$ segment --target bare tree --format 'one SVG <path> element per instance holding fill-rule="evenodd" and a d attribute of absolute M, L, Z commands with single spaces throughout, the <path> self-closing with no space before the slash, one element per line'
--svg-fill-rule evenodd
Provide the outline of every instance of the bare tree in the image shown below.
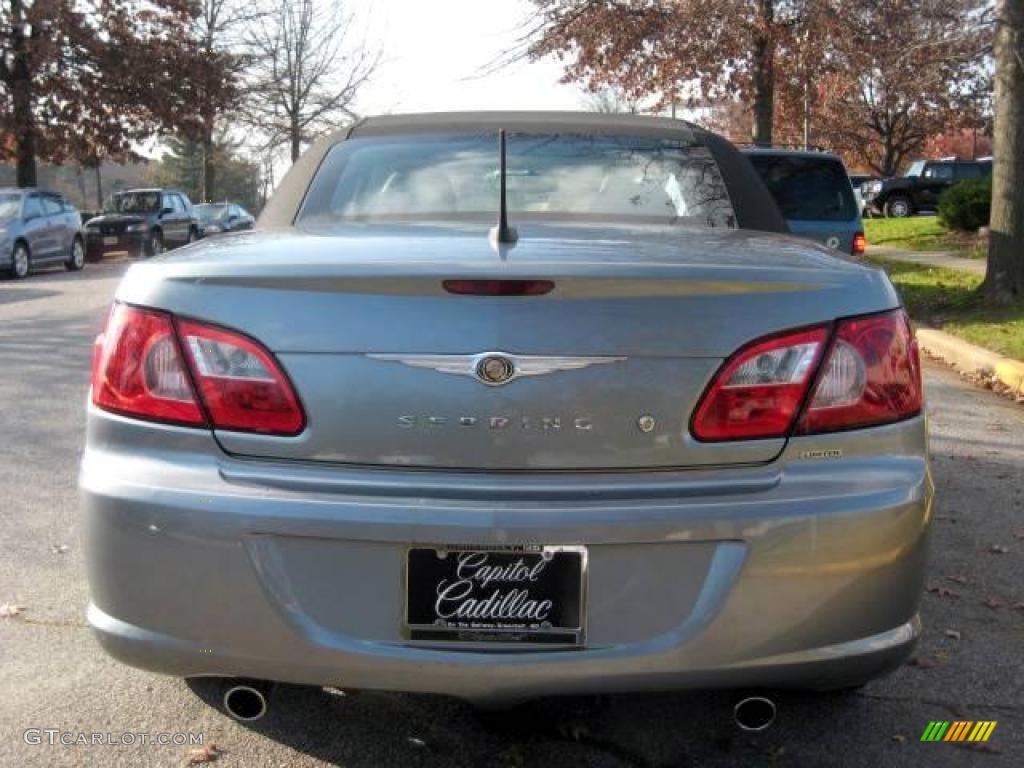
<path fill-rule="evenodd" d="M 192 77 L 194 118 L 185 132 L 189 138 L 197 141 L 202 149 L 203 171 L 200 192 L 201 199 L 210 200 L 216 196 L 216 174 L 218 147 L 214 137 L 217 129 L 227 115 L 238 110 L 243 94 L 240 81 L 249 58 L 242 53 L 247 29 L 260 21 L 261 12 L 242 0 L 198 0 L 198 12 L 192 21 L 190 37 L 197 47 L 201 64 Z"/>
<path fill-rule="evenodd" d="M 1024 196 L 1021 191 L 1024 186 L 1024 2 L 1020 0 L 1000 0 L 997 8 L 994 147 L 993 190 L 990 226 L 990 244 L 984 289 L 995 301 L 1024 296 Z"/>
<path fill-rule="evenodd" d="M 250 99 L 251 120 L 267 137 L 267 147 L 288 146 L 293 163 L 299 157 L 303 144 L 318 133 L 354 118 L 353 103 L 359 91 L 374 73 L 380 61 L 380 53 L 369 49 L 364 41 L 352 41 L 352 15 L 345 12 L 339 0 L 327 3 L 316 3 L 311 0 L 276 0 L 263 21 L 250 35 L 249 41 L 253 63 Z"/>
<path fill-rule="evenodd" d="M 639 114 L 642 110 L 639 100 L 631 98 L 620 89 L 613 86 L 609 86 L 592 92 L 585 101 L 585 105 L 588 110 L 599 113 L 620 113 Z"/>

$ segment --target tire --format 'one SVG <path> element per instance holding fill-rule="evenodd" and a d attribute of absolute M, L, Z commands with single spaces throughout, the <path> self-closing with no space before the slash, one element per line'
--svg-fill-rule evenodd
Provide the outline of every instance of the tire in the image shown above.
<path fill-rule="evenodd" d="M 896 195 L 889 198 L 884 205 L 884 211 L 887 218 L 904 218 L 913 214 L 914 208 L 912 203 L 909 198 L 901 195 Z"/>
<path fill-rule="evenodd" d="M 79 271 L 83 269 L 85 262 L 85 247 L 80 237 L 75 237 L 72 244 L 71 253 L 65 263 L 65 268 L 69 271 Z"/>
<path fill-rule="evenodd" d="M 162 232 L 156 229 L 152 231 L 147 239 L 144 249 L 144 254 L 146 258 L 157 256 L 164 252 L 164 245 Z"/>
<path fill-rule="evenodd" d="M 197 241 L 198 237 L 195 229 L 190 227 L 186 244 L 191 244 Z"/>
<path fill-rule="evenodd" d="M 18 242 L 15 246 L 12 255 L 12 262 L 10 270 L 11 275 L 16 279 L 22 279 L 28 276 L 31 270 L 31 255 L 26 244 L 22 242 Z"/>

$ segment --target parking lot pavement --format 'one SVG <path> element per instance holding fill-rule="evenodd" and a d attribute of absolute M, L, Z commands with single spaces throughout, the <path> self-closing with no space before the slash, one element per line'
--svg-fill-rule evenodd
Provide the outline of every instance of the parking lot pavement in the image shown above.
<path fill-rule="evenodd" d="M 1024 604 L 1024 448 L 1024 408 L 967 384 L 943 367 L 927 366 L 935 473 L 938 491 L 929 592 L 922 603 L 926 631 L 915 663 L 850 695 L 779 694 L 778 724 L 759 736 L 738 732 L 730 719 L 734 694 L 719 692 L 555 699 L 534 702 L 508 712 L 480 715 L 462 702 L 436 697 L 280 688 L 269 716 L 251 727 L 235 723 L 207 704 L 207 689 L 117 665 L 101 652 L 84 624 L 87 596 L 76 511 L 75 472 L 81 448 L 90 348 L 123 265 L 89 265 L 83 273 L 53 272 L 21 282 L 0 281 L 0 603 L 24 606 L 20 615 L 0 619 L 0 766 L 185 765 L 190 747 L 173 745 L 55 746 L 27 744 L 23 732 L 31 728 L 112 735 L 193 733 L 222 750 L 216 764 L 228 766 L 474 766 L 713 766 L 717 765 L 894 766 L 1024 765 Z M 920 735 L 931 720 L 997 720 L 988 744 L 920 743 Z"/>

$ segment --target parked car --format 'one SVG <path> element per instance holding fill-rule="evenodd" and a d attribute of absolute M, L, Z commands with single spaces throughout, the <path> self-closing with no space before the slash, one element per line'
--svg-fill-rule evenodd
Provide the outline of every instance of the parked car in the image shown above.
<path fill-rule="evenodd" d="M 201 235 L 206 236 L 228 232 L 248 230 L 253 228 L 255 220 L 251 214 L 239 205 L 225 202 L 226 203 L 204 203 L 194 207 L 199 222 Z"/>
<path fill-rule="evenodd" d="M 876 177 L 866 174 L 850 174 L 850 181 L 853 189 L 858 211 L 862 217 L 868 215 L 862 193 L 862 188 L 864 184 L 870 181 L 874 181 Z"/>
<path fill-rule="evenodd" d="M 846 688 L 901 665 L 916 643 L 933 498 L 918 353 L 909 321 L 885 272 L 788 234 L 778 208 L 748 161 L 722 137 L 681 121 L 634 115 L 499 112 L 371 117 L 317 141 L 288 171 L 249 237 L 204 239 L 185 254 L 134 264 L 124 277 L 95 353 L 81 485 L 93 628 L 107 652 L 129 664 L 180 676 L 226 675 L 224 704 L 234 716 L 255 719 L 266 710 L 267 681 L 442 693 L 484 702 L 583 692 L 754 686 Z"/>
<path fill-rule="evenodd" d="M 992 160 L 984 158 L 976 161 L 948 160 L 919 160 L 912 163 L 903 177 L 893 177 L 866 183 L 861 190 L 866 204 L 872 213 L 898 218 L 909 216 L 919 212 L 937 210 L 939 199 L 943 192 L 958 181 L 988 177 L 992 172 Z"/>
<path fill-rule="evenodd" d="M 4 269 L 16 278 L 25 278 L 34 267 L 63 263 L 68 270 L 80 270 L 84 265 L 85 258 L 79 213 L 67 200 L 58 194 L 33 188 L 0 188 L 0 269 Z"/>
<path fill-rule="evenodd" d="M 838 156 L 827 152 L 773 148 L 751 148 L 742 150 L 761 177 L 779 206 L 792 233 L 854 255 L 863 254 L 865 246 L 861 213 L 843 162 Z"/>
<path fill-rule="evenodd" d="M 85 225 L 87 252 L 90 259 L 99 259 L 107 252 L 126 251 L 134 255 L 155 256 L 166 250 L 193 242 L 200 238 L 200 225 L 186 194 L 176 189 L 133 189 L 113 193 L 105 205 L 103 214 L 87 221 Z"/>

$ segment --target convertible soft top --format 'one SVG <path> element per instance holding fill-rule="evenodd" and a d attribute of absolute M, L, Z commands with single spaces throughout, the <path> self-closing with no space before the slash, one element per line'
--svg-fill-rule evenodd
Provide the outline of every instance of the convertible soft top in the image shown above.
<path fill-rule="evenodd" d="M 788 233 L 787 226 L 774 200 L 748 161 L 730 142 L 715 134 L 689 122 L 663 117 L 582 112 L 511 111 L 445 112 L 376 116 L 365 118 L 348 127 L 325 136 L 312 145 L 291 168 L 259 218 L 259 227 L 287 227 L 293 224 L 312 178 L 329 149 L 337 143 L 351 138 L 426 133 L 448 133 L 475 132 L 504 129 L 509 132 L 544 133 L 549 132 L 607 134 L 618 134 L 675 139 L 686 142 L 698 141 L 706 146 L 716 161 L 729 193 L 739 228 L 778 233 Z"/>

